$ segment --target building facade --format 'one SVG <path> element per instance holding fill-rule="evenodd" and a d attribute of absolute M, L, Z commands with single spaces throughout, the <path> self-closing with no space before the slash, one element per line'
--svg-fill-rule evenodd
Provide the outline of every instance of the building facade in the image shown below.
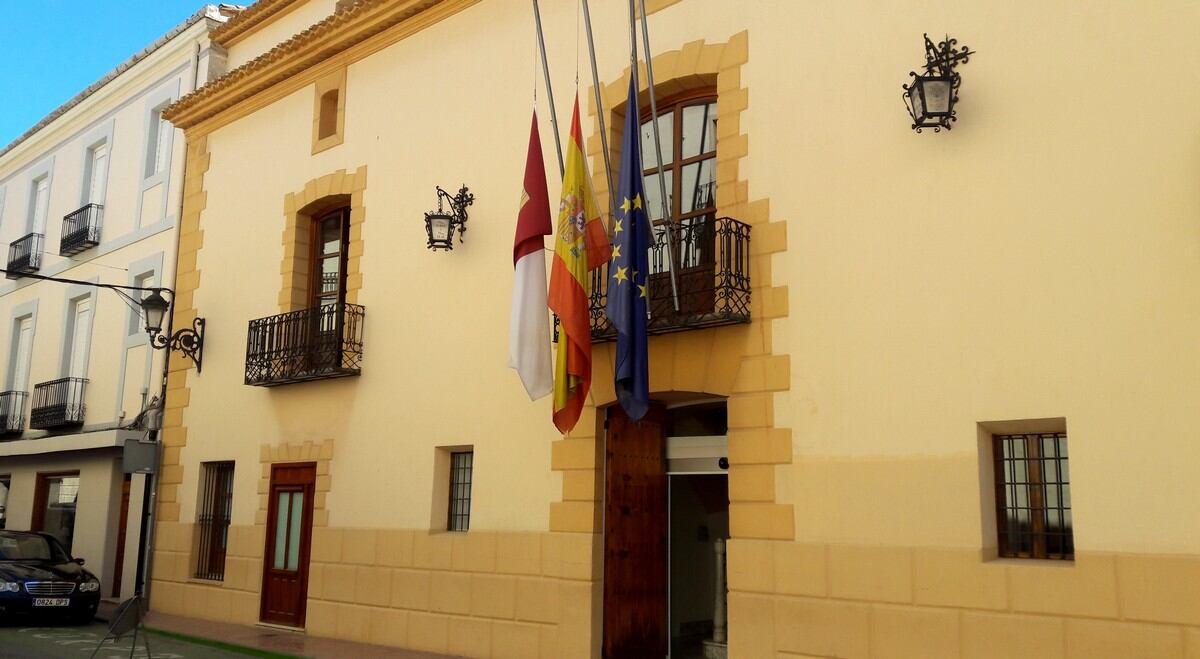
<path fill-rule="evenodd" d="M 5 390 L 0 395 L 0 518 L 5 528 L 42 530 L 54 534 L 101 578 L 104 597 L 129 597 L 135 590 L 145 476 L 124 473 L 122 456 L 125 440 L 144 438 L 145 433 L 127 428 L 151 400 L 162 395 L 164 353 L 151 349 L 138 308 L 99 284 L 138 287 L 173 287 L 178 219 L 182 195 L 184 136 L 161 117 L 164 108 L 224 69 L 223 56 L 209 48 L 208 31 L 225 21 L 234 9 L 209 4 L 63 105 L 0 152 L 0 241 L 9 246 L 5 283 L 0 285 L 0 341 L 3 345 Z"/>
<path fill-rule="evenodd" d="M 169 373 L 151 608 L 195 617 L 303 628 L 307 633 L 475 657 L 688 657 L 719 648 L 724 627 L 731 657 L 1183 657 L 1200 651 L 1200 541 L 1191 429 L 1199 387 L 1196 223 L 1200 89 L 1188 68 L 1146 66 L 1143 56 L 1175 64 L 1197 61 L 1197 7 L 1183 2 L 1084 10 L 1072 4 L 930 3 L 885 10 L 872 5 L 684 0 L 646 2 L 662 148 L 649 131 L 647 75 L 640 75 L 647 205 L 675 219 L 680 310 L 672 310 L 661 259 L 651 274 L 650 390 L 656 403 L 646 422 L 632 424 L 613 403 L 611 330 L 601 314 L 606 272 L 593 282 L 594 387 L 578 427 L 564 438 L 552 428 L 548 400 L 530 403 L 506 360 L 512 240 L 538 67 L 530 7 L 514 0 L 261 0 L 213 34 L 233 68 L 165 111 L 188 140 L 174 325 L 208 319 L 204 374 L 177 360 Z M 605 118 L 611 163 L 618 163 L 630 68 L 625 3 L 591 3 L 602 103 L 592 101 L 577 6 L 541 3 L 563 140 L 573 92 L 581 98 L 586 150 L 600 208 L 611 207 L 598 119 Z M 962 94 L 953 131 L 915 133 L 899 96 L 924 59 L 923 32 L 959 38 L 977 52 L 958 66 Z M 428 251 L 423 215 L 464 184 L 474 196 L 466 237 L 450 251 Z M 549 112 L 537 94 L 552 199 L 557 192 Z M 1146 97 L 1182 117 L 1130 126 Z M 1148 94 L 1117 94 L 1111 81 L 1128 79 Z"/>

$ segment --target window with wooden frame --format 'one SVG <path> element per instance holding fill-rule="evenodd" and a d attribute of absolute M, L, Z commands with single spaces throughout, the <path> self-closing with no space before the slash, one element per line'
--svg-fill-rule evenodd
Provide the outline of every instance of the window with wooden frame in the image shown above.
<path fill-rule="evenodd" d="M 197 561 L 194 576 L 199 579 L 223 580 L 224 576 L 232 504 L 234 461 L 202 462 L 201 494 L 197 511 L 197 528 L 198 542 Z"/>
<path fill-rule="evenodd" d="M 714 285 L 714 228 L 716 216 L 716 143 L 717 118 L 716 95 L 710 91 L 676 98 L 658 106 L 659 151 L 655 149 L 654 122 L 648 107 L 641 110 L 640 140 L 644 171 L 645 208 L 654 225 L 654 242 L 660 245 L 666 241 L 662 192 L 665 186 L 667 197 L 666 204 L 673 222 L 672 253 L 677 265 L 680 312 L 686 314 L 712 312 Z M 655 249 L 650 258 L 651 299 L 670 299 L 663 294 L 655 295 L 653 291 L 670 288 L 666 252 Z M 653 308 L 652 313 L 663 314 L 666 310 Z"/>
<path fill-rule="evenodd" d="M 448 519 L 447 530 L 464 532 L 469 530 L 471 495 L 471 490 L 473 470 L 473 451 L 458 451 L 450 453 L 450 477 Z"/>
<path fill-rule="evenodd" d="M 347 261 L 350 208 L 339 208 L 316 216 L 312 222 L 311 251 L 310 257 L 311 271 L 311 279 L 309 285 L 310 307 L 317 308 L 331 304 L 343 302 L 345 298 L 346 282 L 345 266 Z"/>
<path fill-rule="evenodd" d="M 73 543 L 73 537 L 80 484 L 79 471 L 54 473 L 38 473 L 36 482 L 33 513 L 30 530 L 48 533 L 57 539 L 69 553 Z"/>
<path fill-rule="evenodd" d="M 1040 433 L 1002 434 L 993 435 L 993 453 L 995 476 L 998 542 L 998 552 L 1000 557 L 1074 560 L 1073 529 L 1068 461 L 1067 436 L 1065 432 L 1045 432 Z"/>

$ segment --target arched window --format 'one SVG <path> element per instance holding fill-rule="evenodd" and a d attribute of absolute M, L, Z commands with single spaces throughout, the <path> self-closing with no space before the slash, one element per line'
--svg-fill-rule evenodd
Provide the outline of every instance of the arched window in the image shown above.
<path fill-rule="evenodd" d="M 655 247 L 650 260 L 652 299 L 670 301 L 665 245 L 666 235 L 663 219 L 662 188 L 667 192 L 667 206 L 674 225 L 672 252 L 677 268 L 681 313 L 704 313 L 712 311 L 714 258 L 713 232 L 716 209 L 716 148 L 717 112 L 715 95 L 710 94 L 692 95 L 659 105 L 658 124 L 661 150 L 656 154 L 653 126 L 649 108 L 643 109 L 640 136 L 644 170 L 645 206 L 654 224 Z M 674 309 L 652 308 L 651 314 L 666 315 Z M 662 181 L 660 185 L 658 167 L 662 162 Z"/>

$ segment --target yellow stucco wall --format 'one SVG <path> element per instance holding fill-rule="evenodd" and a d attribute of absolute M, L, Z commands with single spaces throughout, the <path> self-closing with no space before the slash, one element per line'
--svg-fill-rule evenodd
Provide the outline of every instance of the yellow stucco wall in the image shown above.
<path fill-rule="evenodd" d="M 754 225 L 753 324 L 653 339 L 654 387 L 730 396 L 730 628 L 732 656 L 1179 656 L 1200 651 L 1200 526 L 1191 466 L 1200 456 L 1190 429 L 1197 389 L 1197 214 L 1195 139 L 1200 103 L 1193 73 L 1145 64 L 1195 61 L 1196 7 L 1182 2 L 1086 9 L 1066 3 L 924 3 L 889 12 L 867 5 L 687 0 L 663 5 L 649 17 L 658 78 L 715 75 L 719 96 L 720 210 Z M 195 308 L 210 320 L 204 376 L 188 373 L 177 492 L 159 529 L 156 608 L 255 621 L 261 575 L 263 450 L 275 460 L 308 459 L 279 447 L 333 444 L 323 524 L 315 533 L 309 632 L 478 656 L 586 656 L 598 653 L 600 608 L 596 417 L 589 410 L 570 439 L 555 436 L 547 402 L 529 403 L 505 363 L 512 228 L 535 73 L 529 9 L 521 3 L 487 0 L 347 66 L 344 144 L 311 155 L 311 85 L 197 138 L 202 240 Z M 368 310 L 362 377 L 264 390 L 242 386 L 245 321 L 278 312 L 287 197 L 314 180 L 368 166 L 358 300 Z M 1070 441 L 1077 560 L 1071 564 L 996 559 L 978 422 L 1065 417 Z M 899 86 L 921 61 L 924 32 L 951 34 L 980 52 L 964 67 L 959 120 L 951 133 L 915 135 L 902 108 Z M 199 461 L 237 459 L 234 504 L 237 572 L 221 588 L 188 580 Z M 435 447 L 464 444 L 476 451 L 471 533 L 430 532 Z M 426 251 L 422 213 L 435 207 L 434 187 L 466 182 L 477 197 L 465 242 L 446 254 Z M 574 6 L 542 5 L 562 125 L 569 119 L 576 53 Z M 608 109 L 624 99 L 623 8 L 592 5 L 602 83 Z M 593 116 L 584 123 L 594 180 L 602 179 L 590 89 L 579 89 Z M 594 406 L 611 402 L 607 347 L 598 350 Z M 557 178 L 545 100 L 539 100 L 552 196 Z M 1136 112 L 1148 97 L 1165 117 Z M 1126 94 L 1116 81 L 1134 81 L 1144 93 Z"/>

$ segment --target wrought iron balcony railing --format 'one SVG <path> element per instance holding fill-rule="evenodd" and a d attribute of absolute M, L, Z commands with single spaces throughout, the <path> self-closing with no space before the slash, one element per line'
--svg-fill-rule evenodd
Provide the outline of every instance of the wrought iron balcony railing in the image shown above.
<path fill-rule="evenodd" d="M 676 221 L 672 251 L 675 260 L 679 310 L 674 309 L 668 267 L 667 236 L 661 225 L 655 227 L 655 243 L 649 250 L 650 273 L 647 284 L 650 315 L 647 332 L 652 335 L 750 322 L 750 225 L 728 217 L 699 216 Z M 607 264 L 592 272 L 589 308 L 593 343 L 615 341 L 616 333 L 605 313 L 607 298 L 608 268 Z"/>
<path fill-rule="evenodd" d="M 0 394 L 0 435 L 5 436 L 20 435 L 24 430 L 25 405 L 27 398 L 27 392 L 21 391 L 5 391 Z"/>
<path fill-rule="evenodd" d="M 343 303 L 336 303 L 249 321 L 246 360 L 245 385 L 270 386 L 359 375 L 361 371 L 363 321 L 366 310 L 361 306 Z"/>
<path fill-rule="evenodd" d="M 81 425 L 84 421 L 86 409 L 85 403 L 86 387 L 89 381 L 85 378 L 67 377 L 35 385 L 30 416 L 30 427 L 34 429 L 48 429 L 66 426 Z"/>
<path fill-rule="evenodd" d="M 59 253 L 64 256 L 72 256 L 99 244 L 104 205 L 94 203 L 90 203 L 65 216 L 63 222 Z"/>
<path fill-rule="evenodd" d="M 11 243 L 7 265 L 8 274 L 6 276 L 10 279 L 20 278 L 21 273 L 32 273 L 40 270 L 43 239 L 43 235 L 39 233 L 31 233 Z"/>

